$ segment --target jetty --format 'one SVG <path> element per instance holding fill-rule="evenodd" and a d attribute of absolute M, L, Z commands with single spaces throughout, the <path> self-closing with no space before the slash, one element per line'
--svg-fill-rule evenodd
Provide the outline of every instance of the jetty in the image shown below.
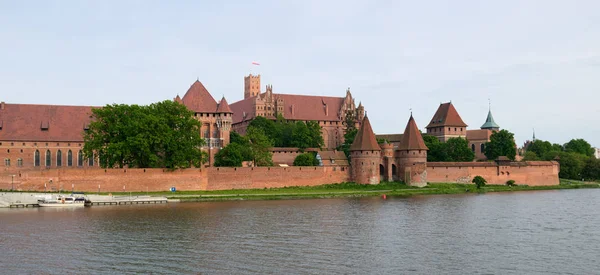
<path fill-rule="evenodd" d="M 165 197 L 147 196 L 129 196 L 123 195 L 119 196 L 105 195 L 98 195 L 89 194 L 83 195 L 86 200 L 86 206 L 120 205 L 147 204 L 158 204 L 179 202 L 179 200 L 168 199 Z M 38 200 L 48 199 L 58 194 L 44 193 L 22 192 L 0 192 L 0 208 L 22 208 L 39 207 Z"/>

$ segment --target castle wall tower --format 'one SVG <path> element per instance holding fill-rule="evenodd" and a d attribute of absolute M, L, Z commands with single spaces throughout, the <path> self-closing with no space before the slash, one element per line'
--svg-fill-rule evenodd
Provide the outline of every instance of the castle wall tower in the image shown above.
<path fill-rule="evenodd" d="M 451 138 L 460 137 L 466 137 L 466 131 L 467 126 L 462 119 L 451 102 L 441 104 L 436 112 L 433 117 L 430 123 L 426 126 L 427 134 L 435 136 L 441 141 L 444 142 Z"/>
<path fill-rule="evenodd" d="M 353 143 L 350 148 L 351 154 L 351 164 L 352 178 L 356 183 L 363 184 L 378 184 L 380 181 L 380 174 L 379 174 L 381 159 L 381 149 L 377 142 L 368 118 L 365 117 Z"/>
<path fill-rule="evenodd" d="M 394 145 L 385 141 L 380 146 L 382 150 L 382 158 L 381 163 L 383 166 L 383 173 L 379 172 L 384 176 L 380 179 L 390 182 L 397 181 L 396 175 L 397 175 L 394 171 L 395 166 L 394 149 Z"/>
<path fill-rule="evenodd" d="M 399 177 L 408 185 L 422 187 L 427 185 L 427 174 L 426 170 L 427 154 L 428 149 L 411 114 L 411 116 L 408 122 L 400 144 L 397 151 L 398 173 Z"/>
<path fill-rule="evenodd" d="M 244 78 L 244 99 L 251 97 L 256 96 L 260 94 L 260 74 L 258 75 L 253 75 L 251 74 L 245 77 Z"/>

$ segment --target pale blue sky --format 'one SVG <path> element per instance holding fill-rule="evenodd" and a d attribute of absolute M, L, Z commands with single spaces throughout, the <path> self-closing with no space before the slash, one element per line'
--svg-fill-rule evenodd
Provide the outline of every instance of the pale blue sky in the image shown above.
<path fill-rule="evenodd" d="M 411 109 L 420 128 L 424 129 L 440 102 L 452 101 L 471 130 L 479 128 L 486 118 L 489 97 L 496 122 L 502 127 L 514 132 L 519 145 L 535 131 L 538 138 L 563 144 L 572 138 L 583 138 L 600 147 L 599 117 L 600 65 L 600 1 L 530 1 L 524 0 L 480 1 L 134 1 L 0 1 L 0 100 L 13 103 L 80 105 L 103 105 L 113 103 L 146 104 L 182 95 L 198 77 L 216 98 L 225 96 L 230 103 L 243 98 L 243 77 L 251 71 L 262 74 L 262 85 L 271 84 L 277 93 L 343 96 L 349 86 L 354 96 L 365 105 L 375 133 L 402 133 Z M 262 66 L 251 68 L 250 61 L 259 61 Z"/>

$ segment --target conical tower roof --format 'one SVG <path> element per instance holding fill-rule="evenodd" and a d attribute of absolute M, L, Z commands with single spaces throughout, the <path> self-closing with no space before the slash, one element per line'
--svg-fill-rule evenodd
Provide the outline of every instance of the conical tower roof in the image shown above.
<path fill-rule="evenodd" d="M 412 115 L 411 114 L 402 138 L 400 145 L 398 146 L 398 150 L 429 150 L 425 144 L 421 134 Z"/>
<path fill-rule="evenodd" d="M 217 103 L 201 82 L 197 80 L 192 85 L 183 97 L 182 100 L 183 104 L 187 106 L 191 110 L 195 112 L 213 113 L 217 108 Z"/>
<path fill-rule="evenodd" d="M 351 151 L 380 151 L 381 149 L 376 139 L 368 118 L 366 115 L 363 120 L 360 128 L 350 148 Z"/>
<path fill-rule="evenodd" d="M 497 124 L 496 124 L 492 115 L 491 110 L 489 110 L 486 120 L 486 121 L 481 127 L 481 129 L 485 129 L 496 130 L 500 128 L 501 127 Z"/>
<path fill-rule="evenodd" d="M 230 108 L 225 98 L 223 96 L 221 100 L 218 104 L 218 106 L 216 112 L 219 113 L 233 113 Z"/>

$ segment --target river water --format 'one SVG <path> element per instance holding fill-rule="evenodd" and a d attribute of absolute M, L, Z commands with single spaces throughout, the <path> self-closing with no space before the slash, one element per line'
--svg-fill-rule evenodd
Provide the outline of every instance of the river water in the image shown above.
<path fill-rule="evenodd" d="M 378 198 L 216 202 L 157 205 L 102 206 L 79 209 L 0 209 L 0 274 L 7 274 L 259 274 L 570 274 L 600 274 L 600 189 L 541 191 L 532 192 L 418 196 L 406 198 Z"/>

